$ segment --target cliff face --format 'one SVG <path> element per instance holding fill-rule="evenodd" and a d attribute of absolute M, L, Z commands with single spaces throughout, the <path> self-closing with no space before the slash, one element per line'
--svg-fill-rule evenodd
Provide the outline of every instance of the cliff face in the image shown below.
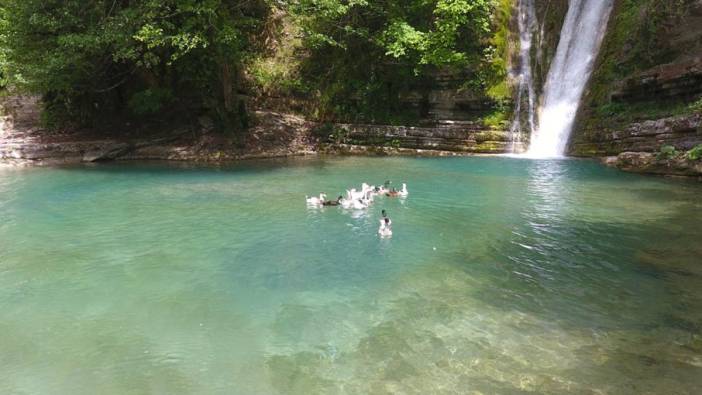
<path fill-rule="evenodd" d="M 649 152 L 658 151 L 662 145 L 673 145 L 679 150 L 688 150 L 702 142 L 702 29 L 702 0 L 617 0 L 607 33 L 589 89 L 583 101 L 578 122 L 571 141 L 570 154 L 578 156 L 598 156 L 615 155 L 628 151 Z"/>
<path fill-rule="evenodd" d="M 427 84 L 400 96 L 398 100 L 407 108 L 411 108 L 416 112 L 415 116 L 422 124 L 434 124 L 449 121 L 477 121 L 494 109 L 495 103 L 488 98 L 477 93 L 473 90 L 464 88 L 465 83 L 471 78 L 469 70 L 462 70 L 438 69 L 432 73 Z"/>
<path fill-rule="evenodd" d="M 568 0 L 549 0 L 545 1 L 535 1 L 535 5 L 536 16 L 539 25 L 537 34 L 535 37 L 536 42 L 532 43 L 533 52 L 532 55 L 532 67 L 534 71 L 535 85 L 538 95 L 540 96 L 559 42 L 561 31 L 568 9 Z"/>

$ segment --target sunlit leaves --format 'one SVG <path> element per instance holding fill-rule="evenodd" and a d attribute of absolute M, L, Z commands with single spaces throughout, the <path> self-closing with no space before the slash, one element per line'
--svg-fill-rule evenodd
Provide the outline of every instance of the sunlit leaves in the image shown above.
<path fill-rule="evenodd" d="M 371 42 L 379 46 L 387 56 L 398 59 L 404 59 L 416 65 L 467 65 L 470 59 L 477 58 L 466 55 L 466 50 L 480 50 L 484 36 L 490 32 L 491 24 L 490 16 L 492 4 L 491 0 L 427 0 L 369 2 L 364 0 L 301 0 L 293 3 L 292 9 L 296 11 L 302 21 L 307 41 L 314 47 L 328 45 L 343 48 L 355 47 L 352 41 Z"/>

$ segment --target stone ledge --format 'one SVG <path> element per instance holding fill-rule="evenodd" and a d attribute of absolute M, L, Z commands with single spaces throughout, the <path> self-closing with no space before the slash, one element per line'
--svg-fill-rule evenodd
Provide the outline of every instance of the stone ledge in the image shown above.
<path fill-rule="evenodd" d="M 698 113 L 689 115 L 672 117 L 633 123 L 620 129 L 614 130 L 586 130 L 578 132 L 571 147 L 570 154 L 577 156 L 597 156 L 616 155 L 623 152 L 656 152 L 663 145 L 672 145 L 681 150 L 688 150 L 702 143 L 702 114 Z"/>
<path fill-rule="evenodd" d="M 657 159 L 656 154 L 648 152 L 624 152 L 616 156 L 606 157 L 602 158 L 602 163 L 610 167 L 614 167 L 623 171 L 637 173 L 673 176 L 695 177 L 702 180 L 702 161 L 691 161 L 683 158 L 665 159 Z"/>
<path fill-rule="evenodd" d="M 612 94 L 612 101 L 617 102 L 628 103 L 658 101 L 664 99 L 687 100 L 694 98 L 702 94 L 702 58 L 698 57 L 684 62 L 661 65 L 641 73 L 624 81 L 619 89 Z"/>
<path fill-rule="evenodd" d="M 512 148 L 519 152 L 525 148 L 524 144 L 519 142 L 511 143 L 511 133 L 504 131 L 487 129 L 481 125 L 473 123 L 458 123 L 454 125 L 442 125 L 431 127 L 418 127 L 379 125 L 351 124 L 339 124 L 334 127 L 343 134 L 342 142 L 356 146 L 387 147 L 400 149 L 427 150 L 467 153 L 487 153 L 491 154 L 512 152 Z"/>

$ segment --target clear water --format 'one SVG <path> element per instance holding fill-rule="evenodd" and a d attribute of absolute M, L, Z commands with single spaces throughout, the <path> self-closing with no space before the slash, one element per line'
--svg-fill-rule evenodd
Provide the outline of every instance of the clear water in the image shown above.
<path fill-rule="evenodd" d="M 702 185 L 623 174 L 587 161 L 533 161 L 505 158 L 407 159 L 344 158 L 251 163 L 219 168 L 139 164 L 49 169 L 0 169 L 0 394 L 530 394 L 696 394 L 702 384 Z M 409 183 L 409 199 L 379 201 L 365 216 L 335 209 L 307 210 L 303 195 L 324 191 L 331 195 L 362 181 L 379 183 L 386 179 Z M 394 238 L 383 241 L 376 236 L 378 213 L 386 208 L 394 222 Z"/>

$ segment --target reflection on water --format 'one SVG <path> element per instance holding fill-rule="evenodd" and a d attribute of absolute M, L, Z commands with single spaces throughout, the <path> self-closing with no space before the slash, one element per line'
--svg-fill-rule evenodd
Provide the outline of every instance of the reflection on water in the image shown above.
<path fill-rule="evenodd" d="M 702 385 L 702 231 L 698 225 L 702 215 L 699 185 L 621 174 L 586 161 L 534 161 L 500 158 L 408 159 L 353 158 L 251 163 L 218 169 L 156 165 L 105 166 L 61 169 L 0 169 L 0 393 L 56 394 L 193 393 L 213 394 L 446 393 L 516 394 L 521 393 L 694 394 Z M 363 181 L 377 184 L 387 179 L 408 183 L 412 195 L 405 201 L 383 198 L 367 212 L 306 208 L 303 196 L 325 191 L 332 196 Z M 377 238 L 377 221 L 383 208 L 393 217 L 393 239 Z"/>
<path fill-rule="evenodd" d="M 569 162 L 561 160 L 543 160 L 532 163 L 528 171 L 528 181 L 527 194 L 531 198 L 533 203 L 529 208 L 531 212 L 530 216 L 533 221 L 537 221 L 545 227 L 555 221 L 560 221 L 562 212 L 561 208 L 568 205 L 570 201 L 569 191 L 567 183 L 567 168 Z"/>

